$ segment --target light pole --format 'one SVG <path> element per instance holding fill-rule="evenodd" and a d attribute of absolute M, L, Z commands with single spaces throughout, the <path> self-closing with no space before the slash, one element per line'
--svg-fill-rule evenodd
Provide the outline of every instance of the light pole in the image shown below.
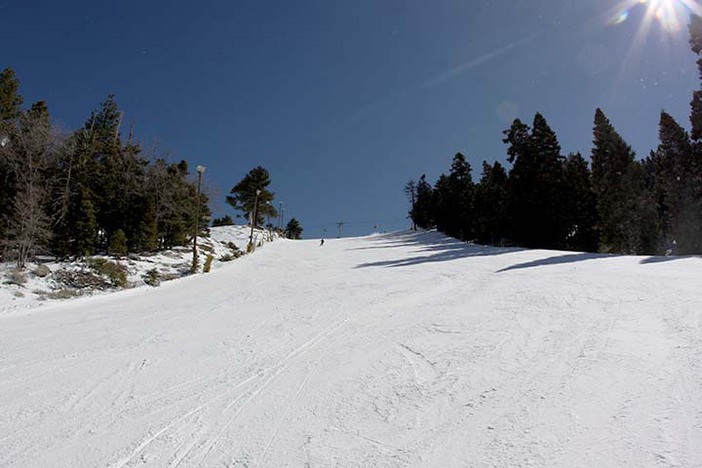
<path fill-rule="evenodd" d="M 193 243 L 193 254 L 192 267 L 191 269 L 192 273 L 196 273 L 198 268 L 198 259 L 197 244 L 197 240 L 199 229 L 199 215 L 200 201 L 201 185 L 202 175 L 205 171 L 206 167 L 198 165 L 196 169 L 198 174 L 198 182 L 197 191 L 196 206 L 195 229 Z"/>
<path fill-rule="evenodd" d="M 279 205 L 278 222 L 278 227 L 282 232 L 282 220 L 283 206 L 283 202 L 281 201 Z"/>
<path fill-rule="evenodd" d="M 272 206 L 271 201 L 267 201 L 266 204 L 268 205 L 267 214 L 267 227 L 269 235 L 269 241 L 273 241 L 272 232 L 272 227 L 270 219 L 270 215 L 271 207 Z"/>
<path fill-rule="evenodd" d="M 249 244 L 247 248 L 247 252 L 252 252 L 255 248 L 253 242 L 254 225 L 256 224 L 258 212 L 257 214 L 258 198 L 262 190 L 258 189 L 257 188 L 256 192 L 253 215 L 251 221 L 251 227 Z"/>

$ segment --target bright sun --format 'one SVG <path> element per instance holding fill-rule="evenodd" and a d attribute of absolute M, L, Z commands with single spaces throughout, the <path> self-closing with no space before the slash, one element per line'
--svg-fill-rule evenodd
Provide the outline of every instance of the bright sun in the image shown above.
<path fill-rule="evenodd" d="M 646 10 L 643 22 L 641 26 L 640 35 L 645 36 L 653 23 L 656 22 L 660 24 L 664 30 L 670 33 L 676 33 L 682 30 L 687 21 L 687 15 L 691 12 L 702 16 L 702 8 L 697 0 L 626 0 L 616 8 L 616 13 L 613 17 L 612 24 L 619 24 L 624 22 L 628 19 L 630 11 L 637 6 L 642 6 Z"/>

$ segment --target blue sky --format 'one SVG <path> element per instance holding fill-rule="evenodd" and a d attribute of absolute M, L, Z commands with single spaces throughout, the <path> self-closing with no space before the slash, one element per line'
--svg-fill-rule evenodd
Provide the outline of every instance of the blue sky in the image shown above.
<path fill-rule="evenodd" d="M 643 34 L 649 4 L 611 0 L 510 0 L 474 1 L 462 0 L 246 1 L 127 1 L 117 2 L 0 0 L 3 43 L 0 66 L 16 69 L 26 103 L 46 99 L 54 121 L 69 130 L 79 126 L 107 95 L 113 92 L 145 148 L 156 144 L 173 159 L 208 166 L 205 178 L 216 215 L 234 213 L 223 200 L 233 185 L 252 168 L 261 164 L 271 172 L 273 189 L 286 208 L 286 217 L 297 216 L 305 229 L 305 237 L 335 236 L 339 219 L 345 220 L 344 235 L 406 227 L 407 202 L 401 190 L 406 181 L 425 173 L 431 181 L 447 169 L 457 150 L 469 157 L 477 181 L 482 161 L 504 160 L 502 133 L 514 116 L 529 122 L 540 111 L 557 132 L 564 154 L 577 151 L 589 156 L 594 109 L 600 106 L 641 157 L 657 146 L 657 121 L 663 108 L 686 126 L 691 93 L 698 85 L 695 61 L 687 46 L 686 12 L 681 0 L 648 0 L 675 8 L 676 15 L 666 23 L 654 20 Z"/>

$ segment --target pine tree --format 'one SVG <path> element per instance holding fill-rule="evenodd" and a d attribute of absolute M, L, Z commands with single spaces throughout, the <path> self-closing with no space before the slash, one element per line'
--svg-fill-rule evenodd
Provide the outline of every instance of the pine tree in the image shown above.
<path fill-rule="evenodd" d="M 435 225 L 435 215 L 433 190 L 431 186 L 426 180 L 426 176 L 422 175 L 417 183 L 416 194 L 416 204 L 411 216 L 413 221 L 419 228 L 426 229 L 432 229 Z"/>
<path fill-rule="evenodd" d="M 688 134 L 669 114 L 662 112 L 659 127 L 660 144 L 657 150 L 651 157 L 654 171 L 654 189 L 658 203 L 658 210 L 662 235 L 666 243 L 676 240 L 678 253 L 695 253 L 702 252 L 702 204 L 694 150 Z"/>
<path fill-rule="evenodd" d="M 593 189 L 597 198 L 598 228 L 600 239 L 600 250 L 606 252 L 632 254 L 650 253 L 655 251 L 656 237 L 654 199 L 651 193 L 646 190 L 643 168 L 635 159 L 635 154 L 614 128 L 601 110 L 597 109 L 595 114 L 594 139 L 592 153 L 592 171 Z"/>
<path fill-rule="evenodd" d="M 257 209 L 255 225 L 259 225 L 263 224 L 265 217 L 269 216 L 274 218 L 278 216 L 277 211 L 273 205 L 274 193 L 267 189 L 271 182 L 269 172 L 264 168 L 259 166 L 252 170 L 230 190 L 231 195 L 226 197 L 226 201 L 236 210 L 242 211 L 246 218 L 250 219 L 255 208 Z M 259 196 L 255 193 L 260 190 Z M 255 206 L 257 201 L 259 206 Z"/>
<path fill-rule="evenodd" d="M 521 245 L 532 248 L 564 248 L 568 232 L 568 228 L 562 202 L 564 191 L 564 175 L 563 171 L 564 159 L 560 152 L 560 146 L 555 134 L 541 114 L 537 113 L 534 118 L 532 130 L 518 119 L 505 132 L 504 142 L 509 144 L 508 159 L 513 165 L 510 175 L 510 190 L 509 215 L 513 240 Z"/>
<path fill-rule="evenodd" d="M 225 215 L 222 217 L 213 219 L 212 224 L 213 227 L 234 225 L 234 220 L 229 215 Z"/>
<path fill-rule="evenodd" d="M 107 251 L 109 255 L 112 255 L 118 257 L 122 257 L 126 255 L 128 251 L 127 246 L 127 238 L 124 232 L 120 229 L 118 229 L 109 238 Z"/>
<path fill-rule="evenodd" d="M 302 237 L 303 228 L 297 219 L 292 218 L 288 223 L 285 229 L 285 236 L 289 239 L 301 239 Z"/>
<path fill-rule="evenodd" d="M 587 161 L 579 154 L 579 153 L 569 155 L 565 162 L 565 187 L 562 202 L 568 229 L 565 248 L 569 250 L 592 252 L 597 252 L 598 248 L 597 233 L 595 227 L 597 220 L 597 210 L 596 201 L 591 182 L 591 175 Z"/>
<path fill-rule="evenodd" d="M 413 213 L 416 207 L 417 189 L 417 184 L 413 179 L 407 182 L 404 188 L 404 192 L 407 197 L 410 204 L 410 209 L 407 214 L 412 221 L 412 229 L 415 230 L 417 229 L 417 225 L 412 216 Z"/>
<path fill-rule="evenodd" d="M 481 178 L 475 189 L 474 207 L 475 213 L 475 229 L 477 241 L 482 244 L 502 245 L 507 234 L 508 220 L 509 183 L 507 174 L 503 166 L 497 161 L 493 166 L 484 161 Z"/>
<path fill-rule="evenodd" d="M 19 81 L 13 69 L 7 68 L 0 73 L 0 122 L 12 121 L 18 118 L 20 114 L 23 99 L 19 94 Z"/>

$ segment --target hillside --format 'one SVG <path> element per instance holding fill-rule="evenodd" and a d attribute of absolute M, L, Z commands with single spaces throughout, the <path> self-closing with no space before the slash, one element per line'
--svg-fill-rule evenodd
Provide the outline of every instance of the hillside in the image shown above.
<path fill-rule="evenodd" d="M 276 242 L 209 273 L 164 283 L 158 288 L 143 288 L 26 308 L 0 317 L 0 466 L 21 467 L 303 467 L 529 467 L 702 466 L 702 263 L 699 258 L 605 256 L 563 252 L 502 249 L 463 244 L 434 233 L 399 233 L 362 238 L 319 241 Z"/>

